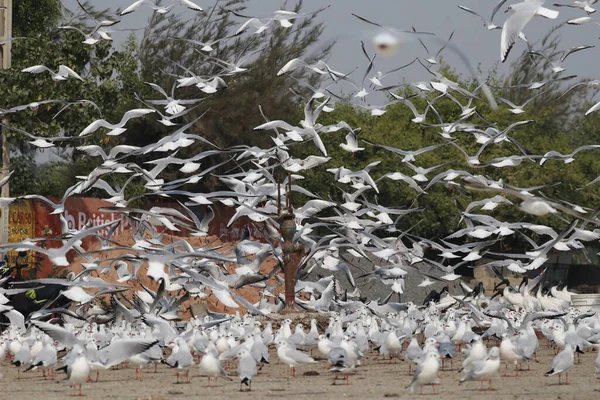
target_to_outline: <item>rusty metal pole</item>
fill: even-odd
[[[285,278],[284,284],[285,292],[285,307],[281,313],[292,313],[297,312],[295,300],[295,276],[301,258],[304,252],[304,248],[294,243],[294,238],[296,231],[296,225],[294,218],[291,197],[291,178],[288,178],[288,183],[286,189],[286,205],[284,209],[279,211],[280,223],[280,232],[283,242],[282,246],[283,250],[284,272]],[[281,202],[280,189],[278,186],[278,206],[281,207]]]
[[[287,215],[281,224],[280,228],[282,237],[284,241],[283,246],[283,254],[285,282],[284,281],[285,293],[285,311],[295,310],[295,276],[297,265],[294,248],[293,239],[296,228],[292,216]]]

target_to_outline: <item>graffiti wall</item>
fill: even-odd
[[[114,234],[120,234],[131,229],[131,227],[127,219],[121,219],[121,214],[102,211],[100,209],[113,206],[113,204],[103,200],[94,198],[83,198],[71,197],[66,200],[63,216],[66,223],[66,233],[61,225],[60,215],[50,214],[53,210],[50,206],[42,202],[34,201],[33,206],[35,214],[35,237],[46,238],[54,237],[70,233],[68,231],[77,231],[82,229],[107,223],[114,221],[121,220],[121,223]],[[46,256],[39,267],[38,274],[42,276],[51,276],[60,275],[60,270],[49,261]],[[83,239],[82,248],[87,249],[95,242],[100,240],[93,236],[89,236]],[[59,240],[47,240],[46,245],[50,247],[60,247],[63,243]],[[75,251],[71,251],[66,256],[70,261],[75,255]],[[99,235],[107,235],[108,230],[99,231]]]
[[[17,243],[27,239],[35,238],[35,216],[32,203],[25,200],[18,200],[10,205],[8,215],[8,234],[7,243]],[[28,251],[24,254],[15,250],[7,252],[9,265],[26,265],[22,270],[23,277],[35,277],[35,273],[36,256],[34,251]]]
[[[113,235],[117,236],[129,231],[133,235],[133,228],[126,217],[122,219],[119,213],[109,212],[101,209],[114,206],[113,204],[100,199],[71,197],[65,201],[64,221],[62,226],[60,216],[52,213],[54,209],[42,201],[26,200],[19,200],[10,205],[8,212],[8,242],[13,243],[35,238],[42,239],[37,242],[38,246],[49,248],[62,246],[62,240],[54,238],[89,227],[108,223],[114,221],[121,220],[121,223]],[[241,238],[245,229],[249,229],[252,239],[263,241],[263,237],[266,232],[264,223],[256,223],[245,217],[240,218],[228,228],[227,226],[236,209],[218,204],[210,205],[214,211],[215,215],[209,226],[209,235],[219,237],[221,241],[236,241]],[[23,270],[24,276],[32,278],[39,277],[56,276],[61,274],[61,270],[54,266],[46,256],[41,253],[28,252],[26,259],[18,258],[17,251],[10,251],[9,256],[9,266],[14,267],[17,262],[28,264],[28,268]],[[82,248],[87,249],[100,239],[90,236],[83,239]],[[191,207],[200,221],[204,217],[206,210],[205,206]],[[177,203],[160,203],[159,207],[172,207],[182,210]],[[75,251],[67,252],[67,259],[72,260],[75,256]],[[189,232],[179,231],[174,233],[178,236],[187,236]],[[98,233],[103,236],[108,233],[106,229]],[[156,230],[160,231],[166,228],[158,226]]]

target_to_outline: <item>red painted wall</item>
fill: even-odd
[[[98,211],[99,208],[112,206],[113,204],[100,199],[70,197],[65,203],[65,211],[63,215],[70,230],[78,230],[83,229],[86,224],[90,226],[102,224],[121,219],[120,214]],[[54,237],[62,234],[59,215],[56,214],[52,215],[53,208],[45,203],[38,201],[33,201],[33,205],[35,216],[35,237],[39,238],[46,237]],[[52,263],[46,258],[41,264],[41,271],[38,271],[38,275],[45,276],[53,275],[60,272],[52,268]],[[127,219],[123,219],[115,234],[121,233],[131,228]],[[89,247],[92,242],[98,240],[94,236],[84,238],[82,246],[85,249]],[[58,240],[49,240],[46,244],[50,247],[59,247],[63,244]],[[76,252],[72,251],[68,254],[70,261]]]
[[[94,198],[71,197],[67,199],[63,215],[67,222],[69,229],[79,230],[86,226],[102,224],[121,219],[121,214],[99,211],[100,208],[113,206],[113,204],[103,200]],[[211,205],[215,213],[215,217],[209,226],[209,235],[219,237],[222,242],[230,242],[239,240],[245,227],[249,228],[253,239],[263,241],[263,235],[267,232],[263,223],[257,223],[244,216],[240,218],[230,227],[226,226],[235,212],[235,208],[219,204]],[[57,214],[52,215],[53,208],[41,201],[25,200],[31,203],[35,217],[34,238],[54,237],[59,236],[63,233],[61,229],[59,215]],[[38,278],[50,276],[60,275],[61,271],[50,262],[45,255],[40,254],[42,260],[36,274]],[[124,218],[114,235],[117,235],[132,229],[127,219]],[[44,243],[38,242],[38,245],[45,245],[49,247],[61,247],[62,241],[50,239]],[[97,238],[91,236],[84,239],[82,247],[86,250]],[[155,205],[163,207],[171,207],[182,210],[177,203],[161,203]],[[190,232],[180,231],[178,232],[168,232],[184,237]],[[76,252],[72,251],[67,254],[69,260],[73,259]],[[106,234],[106,230],[99,233]],[[203,219],[201,214],[198,219]]]

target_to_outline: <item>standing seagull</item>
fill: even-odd
[[[210,387],[211,383],[210,381],[211,377],[214,377],[214,383],[215,387],[219,376],[231,381],[232,379],[228,376],[223,367],[218,357],[218,350],[214,345],[210,345],[205,351],[205,353],[199,365],[200,375],[208,377],[208,383],[206,387]]]
[[[567,344],[563,350],[554,357],[552,364],[552,369],[545,374],[546,377],[551,376],[557,374],[559,375],[559,386],[561,383],[561,376],[564,372],[566,376],[565,384],[569,385],[568,384],[568,371],[574,364],[574,351],[571,345]]]
[[[182,338],[177,338],[173,344],[172,353],[167,360],[167,364],[172,368],[176,368],[178,370],[185,370],[186,383],[190,383],[189,373],[189,369],[194,365],[193,357],[186,342]],[[179,383],[179,371],[176,373],[177,377],[177,383]]]
[[[421,393],[422,395],[422,389],[424,384],[432,384],[433,393],[435,394],[435,384],[439,382],[438,373],[440,365],[439,356],[436,351],[431,351],[426,354],[422,362],[417,367],[410,385],[410,392],[413,393],[417,384],[420,385]]]
[[[489,380],[489,391],[495,390],[492,387],[492,378],[498,377],[498,372],[500,364],[500,351],[498,347],[493,347],[490,351],[488,357],[484,360],[478,360],[472,363],[472,365],[465,376],[459,380],[459,385],[466,381],[479,380],[481,384],[481,390],[483,387],[483,380]]]
[[[331,385],[335,385],[338,378],[338,373],[342,373],[344,376],[344,380],[346,380],[346,384],[349,385],[349,373],[355,369],[355,365],[349,360],[348,354],[346,350],[340,347],[334,347],[329,351],[328,358],[329,364],[333,367],[329,370],[335,373],[335,377]]]
[[[278,356],[281,361],[289,366],[290,370],[290,377],[295,377],[295,367],[302,364],[315,362],[315,360],[307,354],[304,353],[294,348],[283,338],[278,344],[277,352]]]
[[[242,384],[248,385],[248,391],[251,391],[251,382],[253,377],[257,375],[257,371],[256,362],[254,358],[246,348],[241,348],[236,357],[238,361],[238,365],[237,372],[240,378],[240,391],[242,391]]]
[[[71,364],[67,366],[67,379],[71,384],[74,390],[78,384],[79,388],[79,394],[72,394],[75,396],[83,396],[82,391],[82,385],[86,380],[91,370],[88,360],[82,347],[77,346],[75,353],[75,359]]]

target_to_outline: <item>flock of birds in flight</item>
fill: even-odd
[[[219,72],[207,77],[184,68],[171,92],[148,81],[160,99],[139,99],[145,108],[129,110],[115,123],[98,118],[73,137],[43,137],[20,131],[34,147],[49,148],[96,135],[125,136],[129,120],[155,117],[174,132],[145,147],[123,144],[108,148],[97,145],[80,145],[75,148],[103,162],[66,192],[58,204],[36,193],[19,197],[48,203],[63,221],[58,247],[43,248],[36,239],[0,246],[0,251],[27,250],[45,254],[56,266],[69,267],[68,252],[74,251],[85,260],[82,272],[63,278],[36,279],[33,283],[63,285],[60,295],[79,307],[75,309],[46,308],[25,316],[13,309],[10,297],[25,290],[18,283],[0,289],[0,311],[11,320],[0,338],[0,361],[9,356],[16,367],[46,371],[50,378],[59,364],[75,389],[93,374],[127,362],[139,372],[142,367],[165,362],[187,381],[196,362],[202,377],[231,379],[222,364],[236,358],[240,383],[250,386],[262,365],[269,362],[269,346],[276,346],[278,359],[295,375],[296,367],[316,360],[301,349],[318,348],[337,376],[355,373],[371,346],[387,357],[400,358],[417,367],[409,384],[411,392],[426,384],[437,385],[441,360],[457,356],[457,346],[466,346],[461,381],[489,381],[490,390],[503,360],[507,365],[528,362],[536,354],[539,333],[560,349],[546,375],[567,375],[574,362],[574,354],[596,345],[600,339],[600,317],[570,307],[572,293],[563,288],[544,288],[544,272],[515,289],[500,273],[502,267],[519,274],[542,270],[550,252],[584,248],[586,243],[600,240],[596,210],[544,196],[541,187],[521,188],[465,171],[419,165],[419,155],[450,145],[464,154],[468,167],[513,168],[525,161],[574,163],[578,152],[598,150],[600,145],[581,146],[568,155],[553,151],[540,155],[527,154],[510,132],[534,121],[522,120],[504,128],[466,122],[478,114],[471,101],[483,92],[493,109],[499,106],[484,80],[471,92],[435,69],[439,54],[417,58],[432,79],[412,84],[415,95],[430,99],[422,113],[410,99],[391,92],[388,104],[403,104],[415,114],[412,123],[424,126],[429,114],[435,113],[443,142],[418,149],[401,149],[360,139],[360,129],[342,121],[328,127],[318,122],[321,114],[334,111],[333,87],[349,83],[357,88],[351,97],[364,100],[372,91],[386,90],[387,80],[406,65],[387,72],[376,71],[375,55],[370,58],[362,83],[353,83],[348,72],[335,71],[324,61],[285,60],[276,75],[292,75],[300,68],[323,79],[306,103],[303,119],[297,124],[266,118],[255,130],[272,132],[272,148],[235,145],[223,149],[191,130],[200,117],[182,124],[183,117],[205,98],[226,89],[229,80],[248,71],[241,62],[214,58],[211,53],[225,37],[206,42],[191,42]],[[422,209],[400,209],[370,201],[382,179],[394,180],[424,196],[434,184],[491,194],[489,198],[472,202],[460,213],[464,227],[443,240],[433,241],[395,229],[399,218]],[[294,239],[306,250],[297,272],[297,305],[303,309],[330,314],[328,329],[321,331],[313,319],[309,333],[288,319],[274,330],[268,315],[281,311],[284,305],[276,291],[281,284],[282,247],[278,242],[278,210],[288,194],[279,192],[279,184],[311,199],[292,211],[298,228]],[[320,136],[346,132],[340,147],[351,155],[372,146],[392,152],[414,175],[391,171],[374,180],[370,173],[381,166],[377,159],[355,172],[342,166],[328,169],[335,184],[345,184],[343,203],[325,199],[301,187],[304,172],[327,164],[331,159]],[[267,232],[265,244],[245,238],[228,251],[213,243],[194,247],[184,239],[163,245],[158,225],[171,232],[186,231],[193,236],[206,236],[216,202],[236,209],[227,226],[244,216]],[[120,221],[70,230],[64,219],[65,200],[93,189],[104,190],[112,207],[104,208],[134,222],[134,246],[122,246],[111,239]],[[500,61],[505,61],[517,39],[527,40],[522,31],[534,16],[556,19],[560,12],[545,7],[542,0],[528,0],[506,7],[510,15],[501,27],[492,22],[507,0],[501,0],[494,9],[489,20],[463,5],[459,8],[482,19],[487,30],[501,30]],[[499,239],[519,232],[532,247],[524,254],[497,254],[497,260],[483,264],[503,278],[496,297],[487,297],[481,285],[467,287],[455,269],[481,258]],[[440,43],[470,64],[459,48],[428,33],[396,30],[356,15],[361,21],[379,29],[372,39],[376,55],[394,57],[409,40]],[[463,295],[431,291],[424,306],[390,302],[391,295],[405,292],[404,278],[409,272],[424,277],[419,287],[427,288],[437,281],[461,286]],[[245,20],[233,35],[268,35],[274,24],[286,29],[294,26],[294,21],[320,13],[323,9],[305,15],[279,9],[267,18],[235,15]],[[211,293],[227,308],[249,310],[244,316],[212,313],[177,325],[179,306],[191,297],[205,298]],[[516,205],[533,216],[554,215],[569,224],[562,232],[541,224],[500,221],[482,212]],[[379,280],[390,288],[390,298],[366,302],[357,290],[351,257],[373,266],[359,278]],[[143,180],[149,197],[181,199],[179,208],[153,207],[147,210],[131,207],[124,188],[134,180]],[[120,20],[94,21],[94,28],[61,26],[81,32],[87,47],[111,38],[109,28]],[[163,15],[180,5],[200,13],[205,11],[191,0],[178,0],[160,6],[149,0],[138,0],[120,13],[124,16],[146,6]],[[29,74],[49,73],[54,81],[91,79],[62,64],[56,70],[38,64],[22,70]],[[46,100],[1,110],[2,117],[53,102],[65,104],[57,115],[74,106],[98,106],[87,100]],[[443,121],[434,106],[439,98],[448,98],[462,110],[458,121]],[[573,25],[600,24],[592,18],[595,0],[559,5],[582,10],[586,15],[566,22]],[[485,161],[479,160],[486,147],[513,146],[520,154]],[[565,58],[594,46],[568,48],[557,61],[541,53],[556,76],[564,71]],[[207,193],[189,191],[209,175],[216,176],[228,189]],[[481,147],[476,155],[470,155],[453,140],[458,132],[470,133]],[[147,287],[125,296],[132,288],[124,284],[143,274],[158,282],[156,292]],[[333,275],[314,281],[316,268],[344,273],[352,291],[343,293],[341,282]],[[247,285],[261,289],[261,300],[254,305],[234,291]],[[317,153],[300,160],[291,156],[291,147],[309,141]],[[198,143],[207,149],[190,158],[176,158],[178,150]],[[177,99],[177,88],[196,86],[203,98]],[[87,252],[81,245],[85,237],[95,237],[103,244],[99,251]],[[186,177],[170,181],[160,176],[167,167],[177,167]],[[515,115],[526,114],[527,101],[521,106],[500,98]],[[271,257],[279,264],[267,276],[261,272],[261,265]],[[113,259],[98,258],[99,252],[120,249],[127,253]],[[111,174],[129,176],[124,187],[111,186]],[[229,158],[203,170],[201,161],[225,155]],[[384,115],[387,106],[366,106],[374,117]],[[201,220],[189,207],[205,205],[207,213]],[[528,86],[537,97],[545,82],[531,82]],[[290,175],[279,183],[273,173],[279,167]],[[500,346],[487,349],[484,338],[499,338]],[[102,279],[114,270],[119,275],[116,284]],[[102,307],[94,300],[108,295],[111,307]],[[235,172],[219,173],[221,166],[229,170],[233,161],[239,167]],[[156,157],[139,166],[137,156]],[[586,115],[600,109],[600,103],[587,110]],[[17,198],[2,198],[3,207]],[[598,80],[580,84],[598,87]],[[318,216],[326,208],[331,216]],[[317,236],[319,228],[330,233]]]

